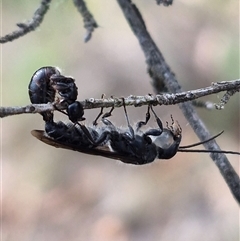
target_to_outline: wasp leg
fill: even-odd
[[[104,131],[97,139],[96,138],[95,145],[99,146],[97,145],[103,145],[109,140],[111,136],[111,132],[107,130],[108,131]]]
[[[98,123],[97,122],[100,117],[103,113],[104,106],[103,108],[102,106],[100,112],[96,118],[93,122],[93,124],[95,127]],[[114,109],[114,107],[112,107],[110,111],[106,113],[102,116],[102,119],[109,117],[110,117]]]
[[[101,108],[100,112],[96,118],[93,122],[94,127],[95,126],[99,123],[97,123],[98,119],[102,116],[102,119],[108,117],[110,117],[111,116],[114,109],[114,106],[113,106],[110,111],[106,113],[103,115],[103,109],[106,107],[101,107]],[[105,94],[102,94],[101,98],[103,99],[105,96]]]
[[[96,118],[93,122],[93,124],[95,127],[98,123],[97,122],[100,117],[103,113],[104,106],[103,108],[102,106],[100,112]],[[112,115],[112,113],[115,107],[113,106],[110,111],[105,113],[102,117],[103,118],[101,119],[106,118]]]
[[[146,115],[145,121],[139,121],[136,125],[136,130],[139,131],[139,130],[142,126],[147,124],[150,118],[150,105],[149,105],[147,110]]]
[[[97,121],[103,113],[104,106],[103,108],[102,106],[100,112],[96,118],[93,122],[93,125],[96,126],[98,124]]]
[[[94,121],[93,120],[93,125],[96,126],[98,124],[97,121],[103,113],[103,111],[104,107],[101,107],[100,112]],[[101,98],[102,100],[105,96],[105,94],[102,94]]]
[[[160,130],[163,130],[163,126],[162,122],[153,109],[152,106],[150,106],[151,110],[154,115],[158,126]]]
[[[129,132],[123,133],[122,134],[123,136],[127,136],[125,137],[130,140],[134,139],[134,131],[131,125],[130,124],[126,109],[124,98],[121,99],[123,99],[123,103],[124,111],[127,123],[129,130]],[[110,127],[111,129],[112,127],[112,131],[116,131],[117,132],[116,128],[112,123],[112,122],[105,118],[111,116],[112,111],[113,111],[114,107],[112,107],[112,109],[111,108],[110,112],[105,113],[102,118],[102,121],[105,125]]]
[[[124,133],[124,136],[127,138],[125,139],[133,140],[135,137],[134,131],[131,125],[130,124],[130,123],[126,109],[125,101],[124,98],[122,98],[123,102],[124,111],[127,123],[129,130],[129,132]]]

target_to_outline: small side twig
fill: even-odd
[[[20,28],[19,29],[15,31],[0,38],[0,43],[4,43],[12,41],[27,34],[28,33],[35,30],[41,23],[42,22],[44,17],[47,12],[48,11],[51,0],[42,0],[41,4],[35,12],[31,20],[30,20],[25,23],[19,23],[16,25]]]
[[[235,93],[239,92],[239,89],[231,89],[233,90],[228,90],[224,95],[221,100],[219,104],[215,104],[216,109],[223,109],[224,107],[230,99]]]
[[[81,15],[82,15],[84,23],[84,26],[87,31],[86,30],[86,34],[84,38],[84,42],[88,42],[91,39],[92,33],[94,30],[94,29],[98,27],[97,23],[92,15],[89,11],[84,1],[82,0],[73,0],[74,3]]]

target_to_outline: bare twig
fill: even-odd
[[[124,15],[128,22],[132,30],[136,36],[142,49],[144,53],[151,77],[153,76],[153,82],[157,79],[162,80],[169,91],[173,93],[182,92],[182,89],[167,63],[165,61],[160,51],[157,47],[147,30],[145,25],[141,17],[139,11],[136,11],[136,6],[129,0],[117,0],[122,10]],[[224,154],[216,154],[212,153],[211,157],[221,173],[236,200],[240,203],[240,181],[239,177],[233,168]],[[210,134],[206,127],[197,114],[195,110],[190,102],[185,102],[178,105],[183,113],[197,135],[200,139],[202,141],[210,137]],[[204,144],[206,149],[216,150],[220,150],[220,148],[215,140]],[[157,88],[155,92],[160,92]],[[154,86],[158,86],[157,82]]]
[[[21,107],[17,106],[13,107],[0,107],[0,116],[1,118],[14,115],[25,114],[32,113],[30,114],[40,113],[48,111],[54,111],[55,109],[53,105],[54,104],[48,103],[50,104],[32,104],[25,106]]]
[[[153,105],[173,105],[184,102],[196,100],[198,98],[216,93],[223,91],[230,91],[240,89],[240,80],[234,80],[232,81],[226,81],[214,83],[210,86],[205,88],[198,89],[184,92],[172,94],[169,93],[156,95],[136,96],[131,95],[131,96],[125,98],[125,106],[131,106]],[[48,103],[50,104],[38,104],[28,105],[24,107],[0,107],[0,116],[1,118],[13,115],[32,113],[32,114],[45,112],[46,111],[54,111],[55,109],[54,104]],[[112,98],[101,99],[97,99],[91,98],[81,102],[84,109],[89,109],[105,107],[120,107],[124,104],[122,98],[110,97]],[[203,106],[208,109],[213,109],[217,106],[210,102],[205,102],[207,103]],[[57,106],[58,109],[65,109],[65,106]]]
[[[92,33],[94,30],[94,29],[98,27],[97,23],[92,15],[89,11],[84,1],[82,0],[73,0],[74,3],[81,15],[82,15],[84,23],[84,26],[87,31],[85,36],[84,38],[84,42],[88,42],[91,39]]]
[[[220,103],[215,105],[216,109],[223,109],[225,104],[228,104],[226,103],[230,100],[231,96],[232,96],[236,93],[239,92],[239,89],[231,89],[233,90],[228,90],[222,98],[220,102]]]
[[[35,12],[32,18],[32,19],[25,23],[19,23],[16,25],[20,28],[19,29],[15,31],[0,38],[0,43],[4,43],[8,42],[13,41],[13,40],[25,35],[29,32],[33,31],[40,25],[43,20],[43,19],[49,8],[49,7],[51,0],[42,0],[41,4]]]

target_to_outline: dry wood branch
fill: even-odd
[[[162,80],[169,91],[173,93],[182,92],[182,89],[174,75],[169,66],[164,59],[162,54],[149,34],[141,16],[135,5],[129,0],[117,0],[119,5],[121,8],[125,17],[131,28],[137,38],[145,56],[149,71],[153,80],[154,86],[162,86],[155,82],[158,80]],[[224,154],[211,154],[211,157],[221,173],[232,193],[236,200],[240,203],[240,181],[239,177],[229,162],[227,158]],[[206,127],[202,121],[197,114],[195,110],[190,102],[186,102],[179,104],[179,106],[188,121],[197,135],[200,139],[202,141],[210,137],[210,134]],[[204,145],[206,149],[217,150],[221,150],[215,140]],[[156,89],[157,93],[162,90]]]
[[[173,94],[168,93],[156,95],[136,96],[131,95],[125,99],[125,105],[129,106],[133,106],[152,105],[173,105],[184,102],[188,101],[192,101],[197,99],[201,97],[225,91],[229,92],[230,91],[236,91],[240,89],[240,80],[234,80],[232,81],[226,81],[214,83],[208,87],[189,91]],[[45,112],[46,111],[54,111],[55,109],[54,104],[48,103],[50,104],[38,104],[28,105],[24,107],[0,107],[0,117],[5,117],[13,115],[32,113],[32,114]],[[84,109],[90,109],[104,107],[121,107],[123,104],[122,98],[110,97],[112,98],[101,99],[97,99],[91,98],[81,102]],[[207,102],[204,107],[208,109],[214,109],[215,105],[211,102]],[[60,109],[65,109],[65,107],[61,106],[56,106]]]
[[[40,113],[48,111],[53,111],[55,110],[54,106],[50,103],[48,104],[32,104],[25,106],[21,107],[17,106],[13,107],[0,107],[0,116],[1,118],[14,115],[25,114],[31,114]]]
[[[87,31],[86,30],[86,34],[84,38],[84,42],[88,42],[91,39],[92,33],[94,30],[94,29],[98,27],[97,23],[92,15],[89,11],[84,1],[82,0],[73,0],[74,3],[81,15],[82,15],[84,23],[84,26]]]
[[[15,31],[0,38],[0,43],[4,43],[12,41],[27,34],[28,33],[35,30],[41,23],[42,22],[44,17],[47,12],[48,11],[51,0],[42,0],[41,4],[35,12],[32,18],[32,19],[25,23],[19,23],[16,25],[20,28],[19,29]]]

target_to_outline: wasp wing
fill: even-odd
[[[46,144],[53,146],[57,148],[61,148],[76,151],[83,153],[97,156],[101,156],[112,159],[119,160],[125,163],[135,164],[137,165],[139,161],[135,159],[137,158],[127,156],[114,152],[111,151],[108,146],[104,145],[105,146],[100,146],[93,148],[84,148],[78,145],[73,145],[68,143],[64,143],[54,139],[48,136],[47,135],[43,130],[33,130],[32,129],[31,134],[38,139]]]

